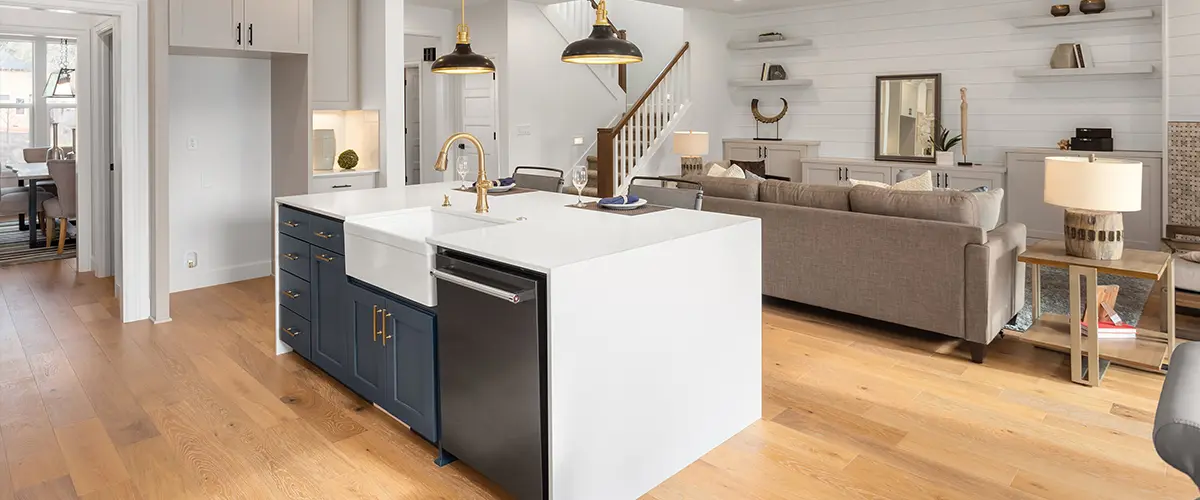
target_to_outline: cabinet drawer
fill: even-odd
[[[308,241],[315,245],[338,254],[344,254],[344,243],[343,222],[318,216],[311,216],[311,226],[312,230],[307,237]],[[319,250],[313,249],[314,255],[321,254]]]
[[[308,242],[282,234],[279,237],[279,268],[288,272],[304,280],[310,280],[310,246]]]
[[[376,175],[372,172],[371,174],[344,176],[319,176],[314,178],[312,182],[312,193],[318,193],[340,191],[349,191],[367,189],[372,189],[376,187]]]
[[[280,274],[280,289],[279,293],[280,300],[280,304],[293,312],[306,319],[312,319],[311,310],[312,299],[310,286],[309,282],[285,271]]]
[[[311,359],[311,323],[297,314],[284,307],[279,307],[279,316],[280,330],[278,334],[281,339],[295,350],[298,354],[307,359]]]
[[[283,233],[301,239],[306,239],[306,235],[311,233],[310,220],[312,216],[306,213],[280,204],[279,209],[279,214],[278,229]]]

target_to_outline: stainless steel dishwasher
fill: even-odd
[[[546,499],[549,493],[546,321],[546,281],[544,275],[443,249],[436,255],[434,275],[437,279],[438,319],[438,353],[441,411],[441,447],[499,485],[517,499]]]

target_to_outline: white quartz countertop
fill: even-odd
[[[532,192],[502,196],[489,196],[490,212],[484,216],[512,223],[434,236],[425,240],[430,244],[541,272],[549,272],[555,268],[691,236],[734,225],[753,222],[753,219],[725,214],[675,209],[633,216],[579,209],[566,206],[576,201],[576,196],[545,192]],[[475,193],[455,191],[457,181],[414,186],[316,194],[278,198],[277,203],[348,221],[363,217],[386,217],[388,213],[427,208],[474,214]],[[444,195],[450,195],[452,207],[441,207]]]

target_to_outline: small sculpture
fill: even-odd
[[[756,140],[779,140],[779,122],[787,115],[789,108],[789,104],[787,100],[781,98],[783,103],[783,107],[779,114],[771,117],[764,116],[758,109],[759,103],[759,99],[753,99],[751,107],[752,113],[756,121],[756,136],[760,135],[758,131],[759,124],[776,124],[776,138],[768,139],[756,137]]]
[[[360,159],[357,153],[353,149],[349,149],[339,154],[337,161],[339,167],[345,170],[349,170],[355,168],[358,164]]]
[[[1051,15],[1055,17],[1061,17],[1069,15],[1070,11],[1070,5],[1066,4],[1060,4],[1051,6]]]
[[[1071,150],[1070,149],[1070,140],[1068,139],[1061,139],[1057,144],[1059,149],[1065,151]]]
[[[782,65],[770,65],[768,72],[768,81],[778,81],[787,80],[787,73]]]
[[[968,113],[967,90],[966,86],[960,89],[961,106],[960,104],[961,116],[961,149],[964,160],[958,164],[966,166],[973,165],[968,159]]]
[[[1081,0],[1079,7],[1080,12],[1087,14],[1093,14],[1103,12],[1106,8],[1106,4],[1105,0]]]

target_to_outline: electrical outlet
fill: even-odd
[[[187,140],[187,150],[192,151],[198,150],[198,139],[195,137],[189,137]]]
[[[520,124],[516,126],[518,136],[532,136],[532,125],[526,124]]]
[[[185,255],[186,262],[189,269],[196,268],[198,265],[198,257],[197,252],[193,251],[191,252],[187,252]]]
[[[582,137],[574,137],[573,140],[573,144],[576,145],[583,145],[584,143],[584,138]]]

